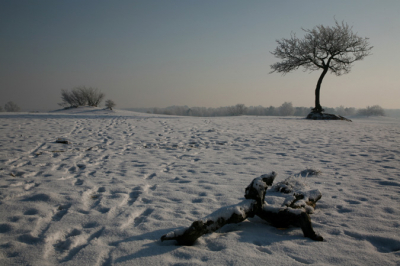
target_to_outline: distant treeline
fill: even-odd
[[[10,101],[5,104],[4,108],[4,110],[2,106],[0,106],[0,112],[6,111],[7,112],[20,112],[21,108],[15,103],[11,101]]]
[[[169,115],[205,117],[228,116],[250,115],[259,116],[307,116],[310,112],[312,108],[310,107],[293,107],[292,102],[284,102],[281,106],[277,107],[272,106],[268,107],[258,106],[252,106],[248,107],[243,104],[239,104],[232,106],[214,108],[179,106],[172,106],[164,108],[130,108],[126,110],[148,113]],[[376,104],[375,106],[369,107],[362,109],[357,109],[352,107],[348,108],[343,106],[332,108],[324,107],[325,112],[345,116],[361,115],[368,116],[385,116],[385,110]],[[392,114],[398,114],[395,116],[400,116],[400,110],[387,110]]]

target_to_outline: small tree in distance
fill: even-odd
[[[81,90],[84,97],[85,99],[86,97],[87,103],[90,107],[91,106],[97,107],[104,98],[105,96],[105,94],[100,92],[97,88],[90,88],[92,87],[87,88],[83,87]]]
[[[105,103],[105,105],[108,109],[112,110],[112,108],[116,106],[115,102],[109,99],[110,100],[106,100]]]
[[[20,111],[20,107],[15,103],[11,101],[10,101],[6,103],[4,108],[6,111],[7,112],[18,112]]]
[[[62,101],[59,105],[66,107],[75,107],[88,105],[90,106],[97,107],[104,98],[105,94],[100,92],[97,88],[85,87],[77,87],[70,90],[64,90],[66,89],[61,90],[61,95]]]
[[[370,55],[370,51],[373,47],[369,45],[368,38],[362,38],[352,32],[352,28],[343,22],[340,24],[336,21],[335,26],[330,27],[319,25],[311,30],[303,29],[306,33],[303,39],[298,39],[294,33],[289,39],[277,40],[278,46],[271,54],[283,61],[271,65],[272,71],[269,73],[277,72],[285,74],[302,67],[311,71],[322,69],[322,72],[318,80],[315,92],[315,107],[312,112],[319,113],[324,111],[321,106],[320,101],[320,89],[322,81],[328,71],[338,76],[349,73],[353,62],[364,59],[366,56]]]

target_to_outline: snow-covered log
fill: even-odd
[[[287,198],[282,207],[269,207],[265,201],[265,194],[268,186],[271,186],[277,174],[273,172],[270,174],[263,175],[252,180],[245,190],[245,200],[235,205],[224,207],[220,209],[200,220],[193,222],[190,227],[173,231],[161,237],[161,241],[168,240],[175,240],[181,245],[191,245],[202,235],[213,232],[217,230],[226,224],[242,222],[249,217],[256,215],[270,223],[272,225],[279,228],[286,228],[290,226],[297,226],[301,228],[305,237],[321,242],[323,238],[315,233],[312,227],[311,222],[306,206],[311,208],[313,210],[317,201],[321,198],[321,194],[318,190],[306,191],[307,192],[298,191],[291,197]]]
[[[254,179],[253,180],[250,184],[250,185],[246,187],[245,192],[245,198],[247,199],[251,199],[256,200],[260,208],[261,208],[264,203],[266,190],[267,190],[268,186],[271,186],[277,174],[276,172],[271,172],[273,173],[267,174],[261,175],[261,176]]]
[[[217,230],[226,224],[242,222],[249,217],[252,217],[262,209],[264,201],[266,189],[272,184],[277,174],[273,172],[270,174],[266,174],[259,177],[255,178],[245,190],[245,200],[235,205],[224,207],[220,209],[200,220],[193,222],[190,228],[173,231],[161,237],[161,241],[168,240],[175,240],[182,245],[191,245],[202,235],[213,232]]]
[[[308,214],[313,213],[317,202],[322,196],[321,192],[317,189],[311,190],[307,190],[302,182],[300,182],[298,178],[292,176],[278,183],[271,187],[271,190],[279,192],[286,194],[292,194],[287,197],[281,207],[290,207],[295,209],[304,208]]]

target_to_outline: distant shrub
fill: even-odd
[[[234,116],[245,115],[247,111],[247,107],[243,104],[237,104],[234,106],[229,107],[229,111],[230,115]]]
[[[100,92],[97,88],[85,88],[83,87],[82,89],[84,96],[87,100],[87,104],[90,106],[92,106],[97,107],[105,97],[105,94]]]
[[[71,90],[71,91],[63,89],[61,92],[62,103],[59,104],[65,107],[68,106],[72,107],[76,107],[86,105],[86,100],[83,96],[83,95],[78,88],[75,88]]]
[[[310,113],[310,109],[312,108],[302,107],[295,107],[295,110],[293,115],[296,116],[306,116]]]
[[[77,87],[70,90],[64,90],[66,89],[61,90],[61,95],[62,101],[59,105],[66,107],[75,107],[88,105],[90,106],[97,107],[104,98],[105,94],[100,92],[97,88],[93,88],[89,87],[90,88],[82,87]]]
[[[385,114],[386,116],[400,118],[400,109],[385,109]]]
[[[367,108],[363,109],[359,109],[357,113],[358,115],[367,116],[385,116],[385,112],[383,108],[378,105],[373,105],[375,106],[368,106]]]
[[[284,102],[279,108],[279,114],[282,116],[290,116],[294,115],[295,111],[295,110],[291,102]]]
[[[112,110],[112,108],[116,106],[115,102],[111,100],[107,100],[105,103],[105,105],[108,109]]]
[[[264,116],[266,114],[266,110],[264,109],[267,109],[261,106],[252,106],[250,107],[249,107],[247,111],[247,115],[249,115]]]
[[[3,108],[4,107],[0,106],[0,112],[4,112]]]
[[[278,115],[279,111],[278,109],[273,106],[271,106],[267,108],[266,115],[269,116],[274,116]]]
[[[15,103],[11,101],[7,102],[9,103],[6,103],[4,108],[6,112],[18,112],[20,111],[20,107]]]
[[[354,108],[345,108],[344,106],[340,106],[340,107],[335,108],[335,113],[342,116],[348,116],[356,114],[356,109]]]
[[[166,109],[165,109],[162,114],[167,115],[173,115],[173,114],[172,110]]]

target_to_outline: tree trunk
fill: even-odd
[[[320,89],[322,81],[324,77],[328,71],[329,68],[328,67],[324,67],[323,71],[320,76],[318,80],[315,92],[315,108],[312,110],[315,112],[321,113],[321,112],[325,110],[323,110],[320,104]]]

